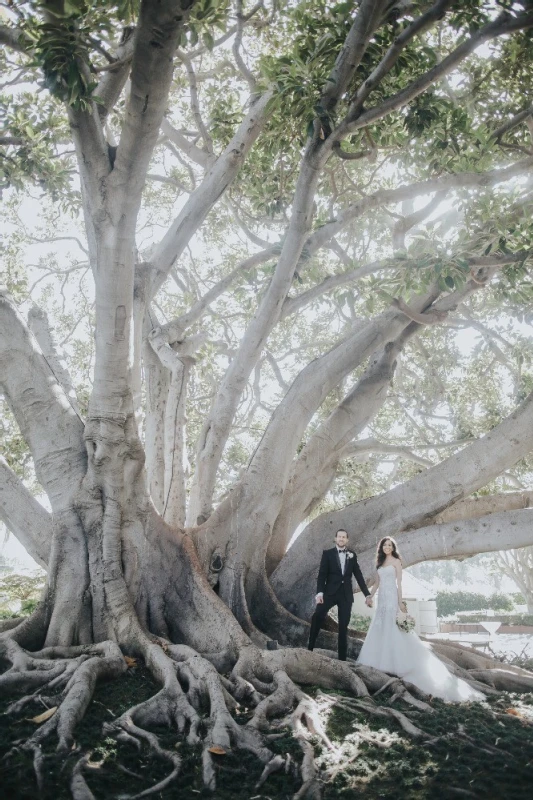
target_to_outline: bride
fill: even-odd
[[[396,623],[398,612],[406,612],[406,606],[402,598],[402,566],[395,540],[386,536],[379,543],[377,551],[377,578],[371,591],[370,598],[379,590],[378,605],[358,658],[358,663],[379,669],[384,672],[396,675],[415,685],[426,693],[448,701],[485,700],[484,695],[471,687],[464,681],[451,674],[446,667],[432,652],[429,646],[422,642],[413,631],[407,633],[399,629]]]

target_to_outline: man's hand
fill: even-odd
[[[369,596],[368,595],[365,599],[365,603],[368,607],[372,608],[373,606],[373,599]]]
[[[316,604],[323,604],[324,600],[323,597],[323,593],[318,593],[316,596]]]

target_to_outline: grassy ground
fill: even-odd
[[[334,706],[325,720],[328,734],[338,748],[336,757],[323,750],[320,759],[332,777],[323,787],[323,800],[349,800],[359,798],[370,800],[446,800],[460,797],[490,800],[530,800],[533,784],[533,724],[527,724],[523,718],[506,712],[513,708],[533,719],[533,695],[501,695],[486,707],[478,705],[449,706],[434,700],[435,714],[411,714],[415,724],[436,737],[462,730],[475,741],[476,747],[454,737],[440,742],[431,748],[409,741],[393,724],[386,726]],[[97,800],[139,793],[169,773],[168,763],[159,762],[129,745],[104,738],[101,725],[157,690],[144,669],[134,668],[122,679],[99,687],[86,716],[78,728],[77,743],[83,750],[92,749],[94,762],[104,762],[85,776]],[[181,776],[178,782],[152,797],[158,800],[204,798],[215,800],[288,800],[300,786],[300,780],[282,773],[271,776],[260,791],[253,789],[262,769],[254,758],[243,752],[217,756],[217,789],[213,794],[202,787],[199,750],[188,746],[167,730],[160,730],[162,744],[169,749],[176,747],[183,759]],[[8,800],[34,800],[38,795],[30,754],[18,752],[0,765],[0,796]],[[41,800],[68,800],[71,769],[80,754],[74,752],[66,757],[57,755],[52,742],[45,747],[44,791]],[[0,757],[18,740],[35,731],[35,724],[22,718],[16,720],[1,713],[0,718]],[[301,757],[298,744],[288,735],[271,744],[272,749],[283,754],[289,752],[299,761]],[[379,740],[381,747],[362,740],[359,733]],[[33,716],[40,711],[32,706],[23,716]],[[334,774],[339,762],[352,761]],[[482,748],[498,747],[499,755]],[[137,777],[125,773],[121,767],[135,773]],[[4,711],[8,701],[3,700],[0,709]]]

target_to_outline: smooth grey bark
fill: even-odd
[[[314,134],[303,155],[293,201],[291,219],[272,281],[258,309],[243,338],[238,352],[224,377],[201,435],[197,452],[196,467],[191,490],[188,524],[200,524],[208,518],[212,511],[212,501],[217,471],[225,444],[228,438],[239,399],[269,334],[278,321],[311,224],[313,199],[320,172],[331,154],[333,142],[324,133],[322,120],[314,120]],[[383,3],[369,3],[365,0],[359,8],[352,26],[322,93],[329,114],[335,108],[366,50],[372,34],[379,26]],[[395,54],[390,63],[391,68],[402,48],[410,38],[407,34],[404,42],[397,41]]]
[[[434,523],[442,523],[465,519],[471,519],[493,513],[529,508],[533,505],[533,491],[525,490],[523,491],[499,493],[466,498],[452,505],[434,517]]]
[[[421,562],[450,558],[459,558],[472,556],[480,553],[493,552],[497,549],[508,550],[525,547],[533,543],[533,509],[516,509],[508,511],[493,513],[470,519],[466,519],[426,526],[416,530],[402,532],[398,537],[398,545],[404,566],[408,567]],[[359,557],[366,575],[372,575],[375,571],[375,549],[360,552]]]
[[[193,235],[206,218],[209,212],[234,179],[268,118],[268,106],[272,94],[268,92],[251,102],[250,108],[224,152],[220,155],[196,190],[191,195],[180,213],[156,248],[150,260],[151,270],[147,295],[151,300],[166,278],[172,265],[180,256]]]
[[[267,553],[267,575],[272,572],[285,554],[290,540],[298,525],[311,514],[313,510],[327,492],[335,476],[342,450],[350,442],[367,426],[386,400],[396,365],[396,360],[408,338],[415,333],[418,326],[411,323],[398,339],[387,344],[383,351],[373,358],[364,374],[333,412],[317,429],[306,443],[295,462],[285,488],[282,506],[275,522]]]
[[[195,539],[202,561],[208,566],[216,554],[222,554],[223,566],[217,577],[220,595],[234,610],[246,606],[244,595],[251,599],[264,571],[266,553],[273,526],[280,509],[293,458],[304,431],[316,410],[339,381],[374,352],[383,347],[389,337],[396,338],[410,323],[410,319],[398,311],[387,311],[340,342],[330,351],[310,364],[297,376],[288,392],[274,413],[244,477],[230,495],[219,507],[210,520],[195,533]],[[413,300],[413,306],[422,310],[431,304],[432,295]]]
[[[28,326],[34,335],[40,347],[42,353],[45,359],[48,363],[56,379],[64,390],[74,411],[79,415],[79,409],[75,390],[63,356],[58,350],[50,326],[46,312],[34,305],[30,310],[28,317]]]
[[[52,520],[51,515],[33,496],[26,488],[19,477],[11,469],[4,458],[0,455],[0,519],[15,536],[35,561],[42,567],[46,569],[49,558],[52,538]]]
[[[30,448],[33,457],[37,478],[48,495],[53,512],[60,512],[70,505],[73,489],[82,479],[85,473],[87,460],[83,438],[83,423],[75,411],[48,362],[44,357],[35,338],[30,332],[10,296],[5,292],[0,294],[0,385],[25,440]]]
[[[310,142],[303,157],[294,197],[293,212],[284,243],[273,277],[256,313],[247,329],[237,352],[222,380],[211,409],[202,429],[196,459],[196,468],[191,489],[187,522],[192,526],[209,518],[218,468],[224,447],[230,433],[232,422],[243,390],[271,331],[277,323],[285,299],[292,283],[295,268],[301,253],[312,220],[314,195],[323,159],[315,142]]]
[[[393,303],[393,308],[355,331],[326,354],[310,364],[299,374],[273,415],[245,475],[208,521],[194,535],[201,558],[207,569],[215,558],[221,558],[224,567],[219,567],[217,578],[221,596],[229,603],[244,607],[243,593],[253,596],[255,584],[261,584],[267,549],[274,523],[280,509],[293,458],[304,431],[316,410],[339,381],[390,339],[394,339],[416,318],[418,322],[428,324],[442,321],[448,311],[453,308],[467,295],[481,286],[478,280],[468,282],[462,289],[444,297],[431,307],[431,303],[440,292],[436,289],[424,297],[415,296],[410,307],[402,303]]]
[[[145,342],[143,349],[143,360],[146,389],[145,438],[146,467],[148,487],[152,501],[158,512],[162,513],[164,505],[164,481],[165,469],[164,448],[165,426],[165,410],[170,382],[169,370],[165,368],[149,343]]]
[[[336,106],[338,99],[344,95],[357,68],[363,58],[371,38],[379,26],[383,12],[387,5],[386,0],[362,0],[354,20],[344,44],[329,75],[319,103],[328,113]]]

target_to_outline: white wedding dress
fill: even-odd
[[[402,631],[397,627],[396,620],[398,609],[398,592],[394,565],[379,567],[378,605],[358,658],[358,663],[372,667],[398,676],[415,685],[426,693],[451,702],[478,700],[485,700],[484,695],[471,687],[464,681],[451,674],[446,667],[432,652],[429,645],[421,641],[414,631],[407,633]]]

